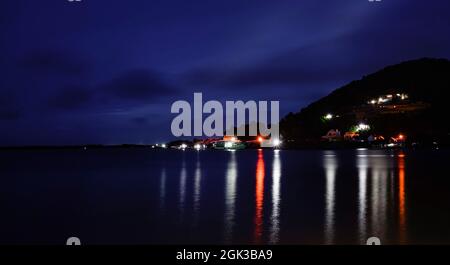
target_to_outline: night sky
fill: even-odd
[[[40,145],[149,143],[171,140],[170,124],[174,115],[170,113],[170,106],[176,99],[192,100],[194,92],[203,92],[204,99],[233,100],[280,100],[281,115],[297,111],[342,85],[391,64],[424,57],[450,58],[450,0],[385,0],[371,3],[366,0],[331,1],[323,0],[262,1],[238,0],[181,1],[123,0],[84,0],[80,3],[63,0],[0,0],[0,71],[0,145]]]

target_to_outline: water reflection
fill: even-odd
[[[358,176],[359,187],[358,192],[358,227],[360,243],[363,244],[365,243],[368,237],[367,234],[367,184],[368,166],[367,150],[358,150],[357,158]]]
[[[437,200],[449,201],[447,151],[438,153],[425,150],[408,150],[403,154],[397,150],[349,150],[325,152],[314,150],[284,150],[277,153],[272,150],[246,150],[234,152],[205,150],[199,154],[191,149],[184,152],[122,149],[111,152],[98,152],[92,155],[105,156],[90,162],[91,156],[71,157],[79,153],[51,153],[26,152],[3,154],[3,166],[8,174],[0,188],[5,191],[14,186],[16,192],[23,192],[6,200],[7,208],[16,209],[30,206],[27,200],[16,200],[31,194],[43,195],[38,205],[43,205],[59,194],[48,193],[57,189],[41,189],[55,184],[55,175],[68,174],[58,185],[74,184],[77,188],[89,183],[81,193],[76,188],[70,197],[82,196],[91,201],[100,200],[90,206],[90,210],[97,212],[95,216],[80,215],[70,226],[75,226],[88,218],[95,218],[94,225],[83,227],[87,232],[98,233],[98,238],[108,238],[115,227],[129,227],[114,241],[128,243],[169,244],[181,243],[192,244],[224,244],[224,234],[229,235],[233,242],[248,244],[256,242],[290,244],[311,244],[326,239],[327,243],[341,244],[358,243],[359,235],[363,244],[369,236],[380,236],[384,232],[383,244],[409,243],[414,244],[435,243],[450,243],[450,238],[445,236],[448,230],[445,225],[450,218],[447,205]],[[0,242],[29,242],[39,240],[35,235],[15,239],[20,229],[21,215],[3,215],[4,227],[13,226],[4,230]],[[42,177],[37,180],[23,171],[15,160],[19,159],[33,170],[41,170]],[[72,216],[76,213],[83,213],[83,209],[66,209],[64,201],[55,206],[63,216]],[[50,225],[39,222],[46,226],[39,227],[53,233],[42,240],[53,242],[63,231],[54,231]],[[78,163],[88,166],[75,168],[63,161],[74,158],[79,159]],[[43,206],[41,219],[53,217],[54,211]],[[98,230],[95,223],[112,222]],[[22,179],[35,185],[20,187]],[[122,218],[116,214],[129,212],[134,215]],[[199,217],[193,230],[194,210]],[[441,193],[433,193],[432,188],[438,186]],[[428,168],[413,161],[427,163]],[[96,177],[91,172],[103,173]],[[85,174],[89,179],[79,178]],[[112,176],[104,181],[107,174]],[[60,164],[66,167],[53,167]],[[110,164],[118,165],[111,169]],[[414,191],[422,194],[407,193]]]
[[[194,176],[194,189],[193,200],[194,220],[194,225],[196,225],[198,221],[199,212],[200,204],[201,183],[202,174],[201,173],[201,167],[199,153],[197,153],[197,158]]]
[[[274,150],[274,157],[272,169],[272,207],[271,224],[271,228],[269,241],[272,245],[279,241],[279,226],[280,204],[280,190],[281,168],[280,155],[279,150]]]
[[[336,173],[338,165],[335,152],[333,151],[325,151],[324,157],[325,179],[326,184],[325,195],[325,244],[332,244],[334,240],[334,230],[335,208],[335,181]]]
[[[358,178],[359,182],[358,199],[358,219],[360,243],[364,244],[368,237],[375,236],[379,238],[383,241],[386,241],[387,230],[389,232],[388,220],[395,219],[395,216],[389,216],[388,206],[396,204],[397,197],[394,197],[396,187],[394,168],[395,156],[386,154],[380,151],[358,150],[357,156]],[[398,202],[399,200],[398,212],[400,243],[405,242],[406,227],[405,204],[405,188],[404,155],[401,151],[397,159],[398,176]],[[368,203],[368,191],[370,188],[370,200]],[[368,227],[370,223],[371,230],[369,235]],[[370,222],[367,219],[370,213]],[[370,170],[370,176],[367,174]],[[370,204],[370,209],[367,205]]]
[[[387,201],[390,199],[387,195],[387,178],[389,167],[388,156],[384,155],[374,155],[376,154],[368,156],[371,169],[371,221],[372,227],[371,236],[375,236],[379,238],[383,241],[385,237],[386,223]]]
[[[166,188],[166,169],[163,167],[161,171],[160,180],[160,209],[164,210],[165,206]]]
[[[255,218],[254,222],[255,226],[254,239],[255,243],[261,243],[262,238],[263,224],[263,214],[264,192],[264,186],[265,168],[263,154],[263,152],[260,148],[258,151],[258,156],[256,170],[256,192],[255,196],[256,202],[255,200],[256,207]]]
[[[398,168],[399,172],[398,177],[399,181],[398,186],[399,184],[399,190],[398,194],[399,198],[399,227],[400,241],[401,245],[406,243],[406,221],[405,196],[406,198],[405,191],[405,164],[404,155],[402,151],[399,155],[398,160]]]
[[[180,220],[182,220],[184,212],[185,207],[186,187],[187,173],[186,164],[184,156],[183,157],[180,173],[179,188],[179,204]]]
[[[227,172],[226,170],[225,191],[225,242],[229,244],[232,240],[234,223],[235,221],[235,210],[236,192],[237,170],[236,155],[234,151],[229,151],[230,157],[228,161]]]
[[[364,245],[368,237],[375,236],[386,242],[390,242],[393,233],[396,240],[401,243],[406,242],[406,223],[405,157],[403,153],[396,155],[379,150],[358,149],[356,155],[357,183],[349,185],[341,190],[337,190],[338,168],[347,169],[347,160],[338,157],[339,151],[324,151],[322,162],[325,178],[320,185],[324,185],[324,244],[342,243],[336,235],[340,224],[336,224],[336,200],[337,194],[350,188],[355,195],[358,214],[353,217],[357,224],[356,228],[359,242]],[[267,184],[271,185],[266,204],[270,208],[270,212],[264,212],[264,204],[266,169],[263,150],[258,150],[257,154],[255,182],[255,210],[253,218],[253,242],[257,244],[265,242],[275,244],[280,242],[280,232],[283,228],[280,223],[281,201],[281,181],[286,181],[281,176],[281,151],[274,150],[269,174],[271,178],[267,179]],[[192,225],[197,226],[200,213],[200,202],[202,187],[202,174],[200,157],[198,153],[192,178],[188,179],[186,163],[183,157],[179,174],[179,204],[180,222],[190,221]],[[237,202],[238,168],[238,158],[236,152],[230,150],[227,154],[224,188],[224,226],[223,237],[225,243],[233,243],[240,220],[236,214],[239,206]],[[165,169],[162,169],[160,176],[160,204],[162,209],[167,206],[167,178]],[[193,198],[188,207],[193,210],[193,215],[185,217],[186,203]],[[353,163],[349,166],[355,168],[355,160],[349,160]],[[264,224],[267,230],[268,234],[264,236]],[[253,181],[252,177],[241,181]],[[347,204],[343,202],[343,207],[351,207]],[[347,181],[354,176],[348,175]],[[193,217],[193,220],[183,219]],[[344,242],[350,242],[347,238]]]

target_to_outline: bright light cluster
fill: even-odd
[[[227,148],[232,148],[233,146],[233,142],[225,142],[224,147]]]
[[[333,117],[334,116],[330,113],[329,113],[325,115],[324,118],[326,120],[331,120]]]
[[[275,139],[273,140],[273,144],[275,147],[279,147],[281,145],[281,141],[279,139]]]
[[[403,93],[398,93],[394,95],[390,94],[378,97],[378,99],[372,99],[368,101],[369,104],[374,105],[378,104],[382,104],[390,102],[394,99],[397,99],[404,100],[408,99],[408,95]]]
[[[359,132],[363,131],[367,131],[370,130],[370,126],[366,124],[362,123],[361,123],[357,125],[356,130]]]

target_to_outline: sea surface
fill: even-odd
[[[368,238],[374,236],[380,238],[382,244],[450,244],[450,150],[365,150],[252,150],[224,151],[214,150],[194,151],[194,150],[115,149],[19,150],[0,150],[0,244],[65,244],[67,238],[74,236],[80,238],[82,244],[364,244]]]

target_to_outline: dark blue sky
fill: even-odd
[[[66,0],[1,0],[0,5],[0,71],[0,145],[80,144],[91,143],[113,144],[124,143],[149,143],[173,139],[170,133],[170,124],[174,115],[169,113],[172,102],[179,99],[191,100],[194,92],[203,92],[205,99],[234,100],[279,100],[282,114],[298,110],[342,85],[391,64],[423,57],[450,58],[450,0],[385,0],[373,3],[363,0],[334,1],[330,0],[289,1],[233,0],[186,1],[116,0],[84,0],[80,3],[71,3]]]

